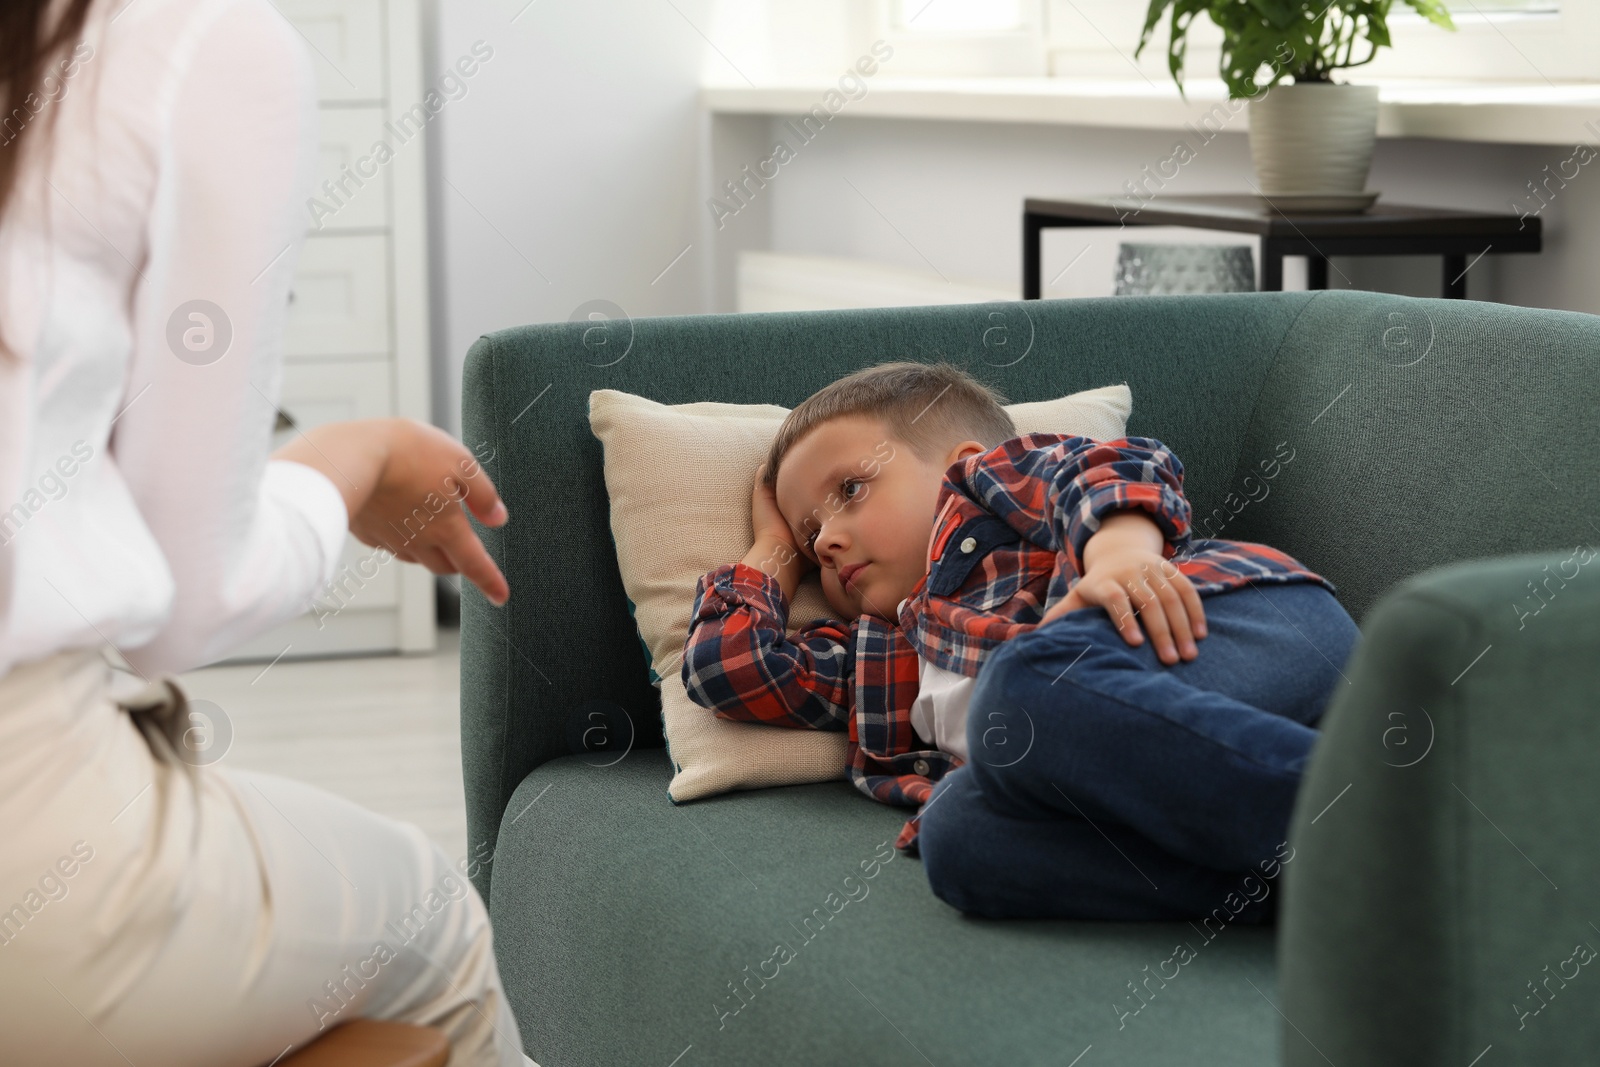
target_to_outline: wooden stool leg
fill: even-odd
[[[1466,256],[1462,254],[1445,254],[1443,258],[1443,297],[1450,299],[1466,299],[1466,277],[1467,269]]]
[[[1320,255],[1312,254],[1307,257],[1307,273],[1308,283],[1307,288],[1313,290],[1324,290],[1328,288],[1328,260]]]
[[[1273,240],[1263,239],[1261,246],[1261,281],[1260,290],[1264,292],[1281,291],[1283,287],[1282,269],[1284,253]]]
[[[1025,211],[1023,229],[1023,266],[1022,295],[1023,299],[1040,299],[1042,295],[1041,274],[1042,268],[1041,255],[1042,233],[1042,221],[1040,217]]]
[[[326,1034],[276,1063],[274,1067],[444,1067],[449,1057],[449,1045],[443,1033],[433,1028],[385,1020],[357,1019],[334,1028]]]

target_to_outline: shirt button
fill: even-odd
[[[975,538],[969,536],[962,541],[959,546],[960,551],[965,554],[970,554],[977,548],[977,542]]]
[[[929,773],[930,768],[928,762],[923,759],[917,759],[912,767],[917,775],[926,777]]]

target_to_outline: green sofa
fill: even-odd
[[[1600,1051],[1600,981],[1580,944],[1600,948],[1600,787],[1600,563],[1586,560],[1600,538],[1600,318],[1478,303],[1328,292],[1131,298],[543,324],[483,336],[467,355],[463,431],[508,501],[511,523],[482,533],[515,592],[503,610],[469,592],[462,607],[462,747],[472,848],[493,855],[475,882],[491,908],[498,961],[529,1053],[544,1067],[703,1067],[714,1064],[1031,1065],[1297,1065],[1595,1063]],[[958,361],[1017,402],[1127,381],[1135,402],[1128,433],[1160,438],[1182,458],[1198,533],[1274,544],[1330,578],[1364,634],[1332,703],[1290,827],[1293,855],[1276,880],[1278,928],[1232,924],[1223,900],[1210,923],[998,922],[967,918],[932,896],[917,858],[882,859],[908,812],[868,801],[843,780],[671,804],[656,697],[614,560],[599,446],[587,427],[586,396],[596,387],[630,391],[662,401],[795,402],[839,375],[891,357]]]

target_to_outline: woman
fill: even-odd
[[[160,686],[119,704],[102,646],[114,645],[145,680],[201,664],[308,608],[315,590],[332,577],[347,527],[372,545],[426,500],[454,497],[490,526],[507,518],[489,478],[447,434],[401,419],[325,425],[268,457],[287,300],[317,148],[313,80],[303,41],[265,0],[8,0],[0,9],[0,428],[0,1002],[0,1059],[9,1064],[263,1065],[357,1015],[406,1020],[444,1028],[457,1064],[527,1064],[494,961],[486,910],[459,870],[419,831],[293,781],[185,762],[174,742],[186,724],[181,695]],[[462,572],[500,604],[508,589],[458,506],[447,507],[395,552],[441,573]]]

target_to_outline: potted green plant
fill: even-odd
[[[1141,53],[1169,8],[1168,67],[1182,94],[1187,35],[1197,15],[1206,14],[1223,33],[1220,73],[1232,101],[1247,100],[1251,150],[1261,194],[1281,206],[1312,210],[1363,210],[1378,196],[1365,188],[1376,137],[1378,87],[1333,82],[1332,74],[1373,61],[1380,48],[1392,45],[1387,21],[1395,0],[1150,0],[1136,56]],[[1454,25],[1442,0],[1403,0],[1428,21],[1453,31]]]

